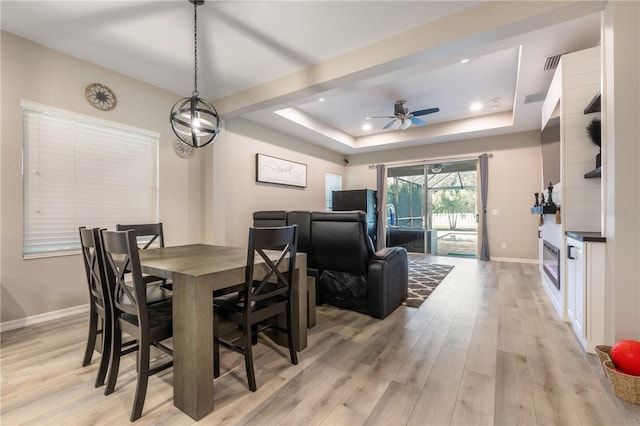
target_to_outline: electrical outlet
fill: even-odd
[[[507,244],[506,242],[502,242],[501,244],[501,248],[505,249],[507,248]]]

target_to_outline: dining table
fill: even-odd
[[[144,273],[172,280],[173,286],[173,397],[174,405],[195,420],[200,420],[214,409],[213,350],[213,313],[212,292],[244,283],[247,259],[247,248],[200,244],[186,245],[140,250],[140,263]],[[307,298],[306,253],[296,253],[296,271],[292,285],[292,322],[294,346],[298,352],[307,347]],[[256,278],[263,270],[264,260],[255,261]],[[287,262],[282,262],[281,268],[285,270]],[[273,252],[274,260],[280,252]],[[282,339],[281,344],[286,345],[286,339]]]

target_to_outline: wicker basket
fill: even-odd
[[[600,360],[601,365],[603,369],[603,371],[607,376],[607,371],[605,367],[604,366],[604,362],[607,361],[611,361],[611,352],[612,346],[602,345],[596,345],[595,348],[597,354]]]
[[[597,353],[601,361],[603,369],[610,382],[615,395],[624,400],[636,404],[640,404],[640,376],[635,376],[629,375],[617,370],[616,367],[611,358],[611,346],[600,345],[595,347]]]

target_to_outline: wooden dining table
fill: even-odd
[[[173,281],[173,361],[174,405],[194,419],[198,421],[214,409],[213,351],[213,315],[212,292],[244,282],[247,254],[247,249],[241,248],[201,244],[192,244],[180,246],[140,250],[140,260],[143,272]],[[292,298],[294,346],[298,352],[307,346],[307,300],[306,253],[296,253],[296,271],[292,288]],[[259,265],[265,262],[261,260],[256,262],[256,276],[261,272]],[[279,254],[274,252],[274,259]]]

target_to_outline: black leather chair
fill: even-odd
[[[288,226],[297,225],[298,229],[298,240],[297,251],[302,252],[307,254],[307,275],[318,278],[318,265],[311,239],[311,211],[288,211],[286,220]]]
[[[370,238],[367,233],[367,224],[365,212],[359,211],[349,212],[311,212],[311,240],[320,273],[318,283],[320,303],[325,303],[366,313],[377,318],[384,318],[392,312],[406,299],[408,286],[408,261],[406,249],[399,247],[391,247],[375,252]]]

